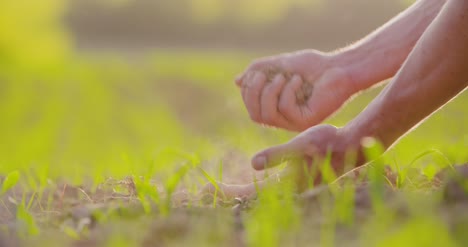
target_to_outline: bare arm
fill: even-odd
[[[365,137],[374,137],[383,143],[385,148],[389,147],[402,136],[450,100],[462,92],[468,85],[468,1],[462,0],[449,0],[421,37],[397,74],[390,83],[370,104],[364,111],[344,127],[340,129],[327,125],[321,125],[310,128],[285,144],[270,148],[258,153],[252,160],[253,168],[262,169],[280,164],[284,159],[305,157],[307,161],[323,158],[327,153],[331,153],[331,164],[338,173],[342,174],[347,152],[354,151],[361,153],[361,140]],[[362,165],[365,161],[361,155],[356,161],[357,166]]]
[[[312,166],[315,159],[320,159],[331,153],[331,164],[337,173],[344,173],[344,163],[350,151],[359,151],[361,139],[365,137],[374,137],[383,142],[384,146],[388,148],[399,138],[468,87],[468,1],[462,0],[449,0],[416,44],[400,70],[392,81],[363,112],[341,129],[326,125],[321,125],[310,128],[287,143],[266,149],[256,154],[252,160],[252,166],[256,169],[260,170],[277,165],[288,159],[304,158]],[[232,186],[224,186],[222,191],[227,191],[232,195],[249,195],[255,193],[255,184],[248,184],[236,187]],[[363,165],[365,160],[357,159],[357,165]],[[299,178],[298,184],[302,183],[304,178]]]
[[[345,48],[337,53],[334,58],[344,67],[348,67],[349,74],[358,90],[367,88],[381,81],[389,78],[395,75],[420,37],[439,12],[446,0],[420,0],[381,27],[363,39],[351,46]]]
[[[337,110],[354,94],[394,75],[424,31],[438,13],[445,0],[420,0],[409,8],[380,28],[362,40],[351,46],[331,54],[323,53],[313,50],[306,50],[258,59],[251,64],[243,74],[236,79],[236,83],[241,89],[243,100],[252,120],[259,123],[296,131],[302,131],[321,122]],[[303,86],[313,84],[313,90],[304,90]],[[299,95],[306,95],[306,101],[297,100]],[[290,79],[281,75],[298,75]]]
[[[347,125],[343,130],[354,139],[365,136],[372,136],[378,138],[387,148],[391,145],[401,136],[462,91],[468,86],[468,1],[460,0],[450,0],[444,7],[433,23],[429,27],[418,42],[401,69],[393,80],[375,100],[358,116]]]

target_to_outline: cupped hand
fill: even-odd
[[[252,120],[258,123],[294,131],[302,131],[323,121],[337,110],[357,91],[346,69],[339,65],[334,56],[312,50],[299,51],[255,60],[236,80],[236,84],[240,87],[244,103]]]

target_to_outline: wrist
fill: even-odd
[[[372,76],[371,73],[376,71],[366,64],[365,57],[359,50],[353,48],[338,51],[330,55],[330,59],[333,66],[342,70],[347,76],[346,80],[351,86],[355,91],[355,93],[368,88],[377,82],[372,80]]]
[[[357,128],[353,127],[348,122],[348,124],[338,129],[338,136],[339,134],[341,140],[345,145],[346,146],[351,148],[352,149],[360,149],[360,144],[362,140],[366,137],[369,137],[369,135],[364,133]]]
[[[399,123],[393,123],[394,121],[384,117],[384,115],[380,114],[378,110],[372,110],[366,109],[366,110],[349,122],[343,127],[340,129],[340,133],[343,137],[346,142],[351,143],[357,146],[362,146],[362,141],[366,138],[372,138],[381,144],[385,150],[389,148],[396,140],[400,135],[397,127]]]

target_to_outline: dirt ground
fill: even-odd
[[[151,212],[146,212],[139,201],[133,179],[129,177],[123,180],[110,179],[93,190],[86,186],[76,187],[63,183],[52,189],[47,189],[31,208],[41,232],[41,236],[29,238],[20,238],[26,227],[20,220],[15,219],[20,192],[20,188],[15,188],[2,197],[2,207],[0,221],[3,234],[0,237],[0,246],[29,246],[35,239],[65,232],[71,238],[70,246],[101,246],[111,234],[121,231],[134,236],[142,246],[183,246],[191,241],[220,243],[224,246],[246,246],[244,223],[249,214],[259,203],[256,198],[241,198],[219,199],[217,208],[213,208],[211,197],[207,200],[201,195],[193,196],[187,200],[172,200],[170,214],[165,214],[157,204],[151,204]],[[468,163],[454,169],[448,168],[438,173],[425,188],[412,194],[436,203],[433,212],[439,215],[454,233],[461,245],[467,244],[468,240],[462,230],[468,225],[468,195],[463,187],[468,176]],[[327,226],[328,222],[323,207],[336,202],[330,186],[320,186],[297,195],[295,200],[302,210],[303,220],[302,230],[293,238],[295,243],[303,243],[320,238],[320,229]],[[401,190],[395,188],[396,175],[387,169],[384,175],[388,181],[383,194],[386,207],[393,208],[397,222],[403,222],[411,213],[411,207],[405,199],[407,195]],[[372,215],[373,205],[368,181],[356,182],[356,172],[336,183],[339,187],[351,179],[355,182],[355,223],[359,225],[366,221]],[[339,246],[360,246],[358,227],[339,223],[335,225],[335,243]],[[115,191],[118,186],[120,192]],[[361,173],[366,171],[361,169]]]

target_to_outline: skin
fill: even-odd
[[[412,48],[404,63],[399,68],[395,76],[382,92],[372,101],[364,111],[342,128],[326,125],[320,125],[309,128],[287,143],[264,150],[255,155],[252,160],[252,165],[255,169],[260,170],[280,164],[285,160],[304,160],[310,167],[314,167],[314,161],[323,159],[327,153],[331,154],[331,164],[338,176],[344,172],[345,163],[349,163],[349,153],[354,154],[352,166],[360,166],[367,163],[362,154],[363,141],[370,137],[374,138],[383,144],[384,149],[388,149],[400,138],[468,87],[468,1],[460,0],[448,0],[443,6]],[[253,184],[236,186],[222,185],[222,189],[230,196],[253,195],[256,190]],[[385,61],[384,56],[375,56],[374,64],[388,64],[386,73],[381,70],[379,74],[390,74],[390,68],[399,63]],[[353,78],[379,78],[369,72]],[[294,170],[304,162],[291,162],[290,167]],[[361,54],[364,64],[366,59],[370,59],[368,54]],[[302,183],[304,179],[296,176],[298,183]],[[407,49],[409,45],[403,45],[400,49]],[[369,54],[380,54],[377,50]],[[207,190],[212,191],[208,186]]]
[[[354,94],[395,75],[421,35],[437,14],[444,3],[444,0],[424,0],[418,2],[363,39],[353,45],[332,53],[324,53],[314,50],[306,50],[283,54],[259,59],[255,61],[236,79],[236,83],[241,89],[242,96],[246,107],[252,120],[261,124],[282,128],[293,131],[302,131],[321,122],[336,111]],[[297,102],[296,94],[304,80],[314,85],[314,89],[307,102],[303,104]],[[285,72],[276,76],[269,76],[264,73],[270,68],[275,68],[279,72]],[[288,83],[285,74],[297,75]],[[273,77],[272,82],[268,81],[267,77]]]

